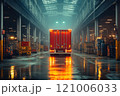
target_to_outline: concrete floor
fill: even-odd
[[[110,79],[115,80],[120,80],[120,61],[117,61],[114,59],[109,58],[105,57],[99,57],[95,55],[93,55],[81,54],[76,52],[69,56],[51,56],[47,53],[36,54],[32,54],[32,56],[28,56],[18,57],[11,59],[7,59],[0,63],[0,79],[9,80],[17,80],[25,80],[25,79],[29,80],[33,79],[31,80],[106,80]]]

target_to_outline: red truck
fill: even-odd
[[[71,54],[71,50],[72,52],[71,47],[71,34],[72,30],[71,29],[65,30],[55,30],[51,29],[49,30],[50,34],[50,54]]]

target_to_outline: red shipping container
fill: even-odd
[[[65,54],[66,52],[66,54],[71,53],[71,34],[72,30],[71,29],[67,30],[51,30],[53,29],[49,30],[50,32],[50,54],[54,54],[58,53],[56,54],[63,53]]]

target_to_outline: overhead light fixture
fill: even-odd
[[[90,30],[90,32],[93,32],[95,30]]]
[[[110,24],[110,22],[105,22],[106,24]]]
[[[22,27],[26,27],[26,25],[22,25]]]
[[[17,37],[14,38],[17,40]]]
[[[109,22],[113,20],[111,19],[107,19],[108,22],[109,20]]]
[[[66,21],[63,21],[63,25],[65,22]]]
[[[94,36],[94,34],[90,34],[90,36]]]
[[[100,34],[101,33],[105,30],[100,30]]]
[[[10,27],[9,30],[12,30],[14,28]]]
[[[107,28],[103,28],[103,30],[107,30]]]
[[[102,25],[99,25],[99,27],[102,27]]]
[[[5,16],[4,19],[9,19],[10,17],[9,16]]]
[[[60,22],[56,21],[56,25],[57,24]]]
[[[13,40],[16,38],[14,36],[10,36],[10,39]]]

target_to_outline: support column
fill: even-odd
[[[84,31],[82,31],[82,43],[84,43],[84,38],[85,40],[84,35]]]
[[[80,52],[80,32],[78,32],[78,49]]]
[[[79,42],[80,44],[81,37],[81,33],[79,31]]]
[[[41,32],[39,32],[39,37],[38,38],[39,42],[38,40],[39,44],[39,51],[40,53],[40,49],[41,45],[40,47],[41,41]]]
[[[43,41],[44,37],[43,39],[44,35],[42,31],[41,34],[41,51],[43,51],[44,41],[43,43],[44,39]]]
[[[77,38],[75,36],[75,45],[77,42]],[[77,35],[78,34],[74,35],[77,36]]]
[[[75,37],[76,35],[75,40],[75,48],[77,51],[77,49],[78,37],[76,32],[76,34]]]
[[[85,41],[84,31],[82,31],[82,52],[84,52],[84,39]]]
[[[27,25],[27,40],[29,43],[29,48],[30,46],[30,21]]]
[[[1,34],[0,38],[1,36],[0,45],[0,49],[1,61],[3,61],[3,33],[2,35],[3,27],[3,1],[1,0],[0,3],[0,14],[1,12],[0,17],[0,22],[1,20],[0,25],[1,25],[0,28],[0,36]]]
[[[19,51],[21,48],[21,16],[19,15],[17,19],[17,35],[19,46]]]
[[[78,45],[80,42],[80,32],[78,32]]]
[[[100,36],[99,35],[98,26],[98,19],[96,19],[95,22],[95,38],[94,38],[96,42],[96,37]],[[97,52],[97,49],[95,44],[95,54],[96,52],[98,56],[99,52]]]
[[[87,42],[90,42],[90,34],[89,27],[87,27]]]
[[[34,36],[34,43],[36,43],[36,28],[34,28],[34,34],[33,32]]]
[[[33,38],[34,36],[34,49],[36,49],[36,26],[34,29],[33,36],[34,34]]]
[[[27,25],[27,41],[30,41],[30,21]]]
[[[98,23],[98,19],[96,19],[95,22],[95,37],[98,37],[99,36]]]
[[[115,9],[116,17],[116,21],[115,19],[116,23],[116,26],[117,34],[116,47],[116,60],[120,60],[120,49],[119,51],[120,47],[120,1],[118,0],[115,6],[116,8]]]

